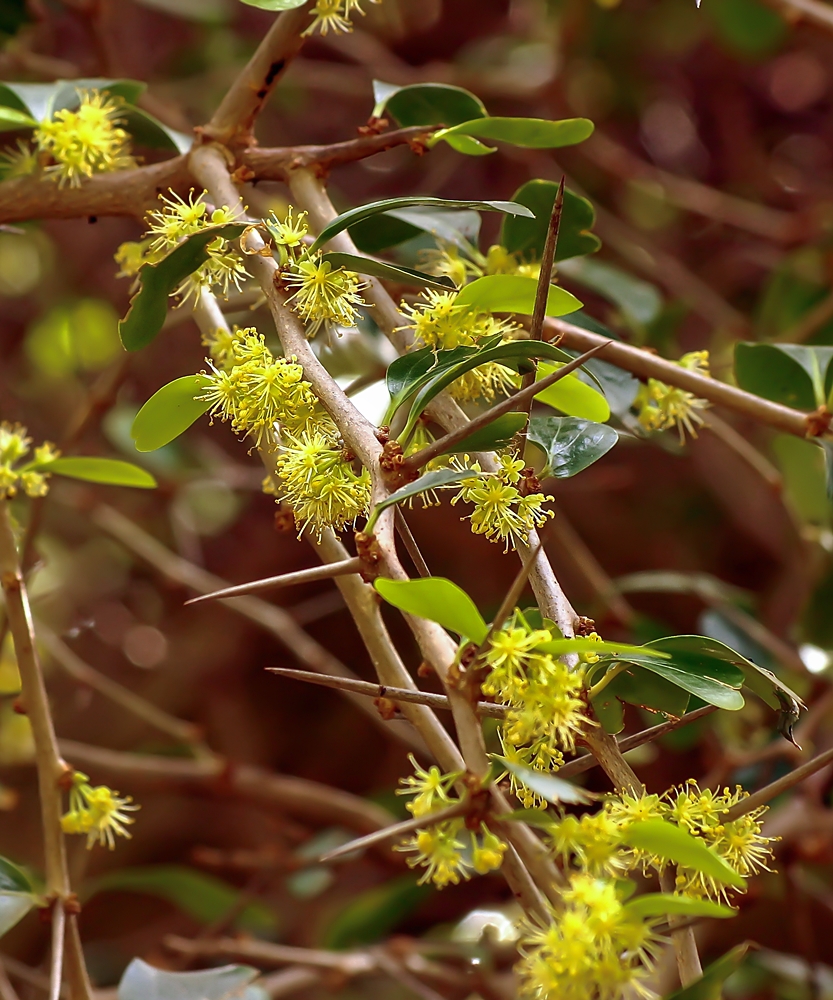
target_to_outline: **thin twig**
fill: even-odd
[[[417,571],[421,577],[426,578],[431,576],[430,570],[419,548],[401,509],[397,505],[394,515],[394,523],[397,532],[402,539],[406,549],[412,560]]]
[[[522,410],[525,403],[544,390],[573,372],[613,342],[603,338],[606,343],[598,343],[581,355],[573,359],[555,372],[504,400],[480,415],[468,424],[443,436],[424,448],[403,460],[402,468],[411,471],[416,471],[435,458],[441,455],[470,435],[493,422],[497,418],[507,413]]]
[[[384,685],[356,679],[335,677],[290,668],[266,667],[266,671],[285,677],[333,689],[350,691],[376,699],[384,698],[392,701],[426,705],[434,709],[450,710],[449,699],[445,695]],[[504,718],[506,714],[506,707],[489,702],[479,701],[474,705],[479,715],[497,718]]]
[[[348,976],[365,974],[376,970],[376,961],[365,952],[350,951],[340,952],[290,946],[252,939],[232,938],[223,938],[212,940],[193,940],[174,935],[169,935],[163,939],[165,947],[182,954],[198,957],[233,956],[251,959],[264,964],[281,965],[300,965],[337,971]]]
[[[742,800],[723,813],[724,822],[730,822],[769,802],[773,799],[794,787],[815,773],[833,762],[833,749],[829,749],[792,771]]]
[[[272,589],[324,580],[347,574],[360,572],[362,564],[360,558],[356,557],[341,562],[327,564],[229,587],[185,601],[186,606],[202,603],[208,601],[244,595]]]
[[[51,914],[52,924],[51,943],[49,1000],[59,1000],[61,994],[63,974],[63,968],[64,946],[66,934],[66,913],[62,899],[58,898],[53,904]]]
[[[0,961],[0,1000],[20,1000],[18,995],[7,975],[4,962],[7,960],[3,957]]]

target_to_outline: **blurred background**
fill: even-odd
[[[0,416],[73,453],[123,457],[146,466],[161,483],[153,493],[57,481],[45,502],[22,502],[17,513],[40,529],[27,555],[56,725],[74,765],[140,802],[132,841],[120,840],[114,853],[70,844],[92,974],[101,988],[113,985],[132,955],[180,970],[188,961],[162,947],[166,933],[213,938],[235,928],[268,940],[310,947],[342,947],[400,936],[401,946],[452,955],[460,976],[434,986],[443,996],[500,995],[511,960],[511,899],[501,877],[482,878],[442,892],[419,887],[400,856],[380,850],[346,866],[306,867],[304,859],[363,831],[361,810],[334,823],[323,809],[244,787],[237,774],[290,775],[340,788],[367,801],[367,820],[404,811],[392,788],[409,767],[400,723],[376,722],[337,693],[269,675],[265,666],[296,666],[297,628],[361,677],[373,677],[368,657],[333,585],[312,585],[266,594],[247,616],[216,603],[184,608],[200,569],[233,584],[311,566],[315,556],[276,515],[275,501],[261,493],[259,461],[224,426],[203,420],[161,451],[138,456],[128,434],[136,410],[165,382],[204,367],[204,349],[188,313],[172,313],[165,336],[137,355],[124,356],[115,328],[129,297],[112,256],[121,242],[142,236],[137,219],[94,218],[24,225],[23,234],[0,231]],[[567,178],[596,205],[600,254],[563,267],[561,281],[619,336],[671,358],[708,348],[715,377],[732,380],[732,346],[737,339],[833,345],[833,30],[754,0],[584,0],[385,0],[357,19],[353,34],[311,38],[290,68],[257,125],[263,146],[335,142],[354,137],[373,109],[372,82],[443,81],[472,89],[495,115],[592,118],[597,134],[583,145],[553,153],[510,148],[485,158],[463,158],[443,144],[421,158],[405,147],[336,170],[329,188],[337,208],[404,193],[507,199],[529,177]],[[675,434],[621,444],[577,479],[548,484],[558,511],[545,539],[557,573],[579,613],[593,617],[604,636],[643,640],[666,633],[712,634],[778,672],[813,706],[798,740],[809,751],[833,743],[828,669],[833,651],[833,533],[819,449],[712,411],[698,439],[680,447]],[[226,0],[0,0],[0,75],[6,80],[125,76],[149,82],[144,108],[183,133],[206,120],[268,27],[272,15]],[[757,879],[740,903],[741,918],[708,928],[701,944],[707,961],[748,936],[765,946],[732,982],[733,996],[797,998],[833,996],[833,834],[826,771],[774,815],[779,873]],[[714,715],[633,757],[650,792],[695,775],[705,782],[761,784],[795,765],[765,706],[751,701],[741,713]],[[41,856],[36,787],[26,720],[15,712],[16,672],[8,643],[0,669],[0,852],[37,873]],[[512,558],[472,533],[448,504],[408,515],[432,573],[453,577],[487,613],[496,609],[516,570]],[[31,914],[1,943],[8,972],[41,965],[49,932]],[[413,995],[413,983],[329,975],[301,985],[300,994]],[[378,368],[380,355],[347,336],[329,349],[328,364],[347,383]],[[161,722],[103,695],[102,676],[168,713]],[[269,317],[248,299],[230,303],[230,319],[269,334]],[[153,772],[89,747],[169,758],[171,773]],[[285,207],[287,192],[266,182],[245,193],[254,208]],[[390,616],[390,628],[414,672],[420,660],[401,623]],[[228,761],[220,774],[198,772],[204,746]],[[482,249],[497,238],[497,222],[485,216]],[[22,998],[39,996],[38,986],[14,979]],[[604,778],[590,771],[587,786],[604,790]],[[632,710],[632,732],[649,719]]]

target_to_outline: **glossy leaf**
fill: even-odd
[[[393,361],[387,369],[386,378],[386,387],[392,399],[383,422],[388,424],[399,407],[405,400],[439,373],[449,369],[478,353],[478,347],[460,347],[446,351],[435,351],[427,347],[416,351],[409,352]]]
[[[139,108],[127,105],[122,116],[125,130],[130,134],[134,142],[138,145],[166,150],[179,154],[185,154],[189,152],[193,143],[193,135],[189,135],[170,128],[150,114]]]
[[[535,219],[507,218],[502,224],[500,242],[509,252],[519,254],[525,259],[541,259],[551,216],[559,185],[550,180],[534,179],[527,182],[514,193],[513,200],[528,207],[534,213]],[[555,259],[559,261],[596,252],[601,247],[601,241],[591,231],[595,221],[595,211],[590,201],[565,188]]]
[[[825,403],[833,378],[833,347],[811,347],[789,344],[770,344],[741,342],[735,345],[735,376],[740,388],[772,401],[798,409],[811,411]]]
[[[404,875],[356,894],[334,918],[323,934],[322,947],[337,950],[373,944],[386,937],[433,892],[429,885],[419,885],[414,875]]]
[[[604,395],[584,382],[577,375],[572,379],[568,376],[558,381],[536,394],[535,399],[572,417],[601,424],[610,418],[610,408]],[[560,368],[564,367],[563,363],[542,363],[537,366],[536,381],[540,381],[553,374]]]
[[[373,112],[374,117],[390,116],[402,127],[429,125],[452,126],[487,116],[486,109],[478,97],[461,87],[438,83],[419,83],[400,87],[374,81],[374,95],[376,102]]]
[[[146,489],[156,488],[157,482],[149,472],[131,463],[122,460],[83,456],[58,457],[51,462],[32,464],[29,468],[48,473],[105,485],[122,486]]]
[[[665,1000],[721,1000],[724,982],[739,968],[749,948],[749,943],[741,943],[705,969],[702,976],[687,986],[667,996]]]
[[[608,425],[571,416],[563,417],[533,415],[530,420],[527,435],[529,442],[539,447],[546,457],[545,464],[539,476],[549,475],[558,478],[569,478],[584,470],[609,452],[618,441],[618,433]]]
[[[220,920],[233,911],[239,899],[239,891],[215,876],[180,865],[153,865],[116,869],[94,879],[89,889],[90,896],[107,891],[121,891],[141,893],[165,900],[201,924],[208,925]],[[236,918],[235,924],[246,931],[262,934],[274,932],[276,922],[274,914],[265,906],[256,901],[248,904]]]
[[[722,883],[741,888],[745,885],[744,879],[701,840],[672,823],[661,819],[651,819],[636,822],[625,828],[622,840],[629,846],[642,850],[683,867],[695,870],[709,876]]]
[[[686,896],[661,893],[651,893],[637,897],[624,905],[628,914],[638,919],[667,915],[713,918],[726,918],[736,916],[738,911],[733,908],[704,899],[698,899]]]
[[[454,454],[486,452],[495,450],[506,446],[511,443],[516,433],[524,427],[527,421],[527,413],[510,412],[499,417],[443,452],[443,454]]]
[[[0,937],[12,928],[31,910],[38,904],[38,897],[30,893],[12,893],[0,892]]]
[[[323,255],[323,259],[329,262],[333,268],[344,268],[362,274],[389,280],[402,284],[433,288],[448,291],[456,291],[456,286],[449,277],[432,275],[413,269],[349,253],[337,252],[330,252]]]
[[[259,1000],[268,996],[261,988],[249,986],[260,973],[256,968],[240,965],[229,965],[205,970],[188,972],[172,972],[154,967],[135,957],[124,972],[117,991],[117,1000],[233,1000]]]
[[[33,128],[37,126],[37,121],[24,111],[9,107],[0,107],[0,132],[14,131]]]
[[[315,241],[311,249],[319,249],[335,236],[355,224],[388,211],[416,207],[439,209],[475,209],[479,211],[495,211],[510,214],[531,215],[528,208],[506,201],[488,201],[445,199],[429,196],[412,196],[386,199],[353,208],[339,215],[324,227]]]
[[[477,243],[481,226],[481,218],[478,212],[470,210],[434,210],[411,208],[391,211],[382,215],[378,215],[350,227],[350,234],[359,250],[365,253],[374,254],[407,241],[425,232],[432,234],[437,240],[466,249]]]
[[[623,702],[679,719],[687,711],[690,699],[689,693],[658,674],[631,663],[628,668],[616,675],[592,700],[594,711],[608,732],[620,733],[624,725]]]
[[[514,313],[531,316],[534,310],[538,282],[535,278],[518,275],[485,275],[464,286],[454,302],[461,306],[466,305],[487,312]],[[566,290],[557,286],[551,285],[548,291],[546,315],[553,317],[562,316],[581,308],[582,303]]]
[[[242,3],[270,11],[282,11],[302,7],[306,0],[240,0]]]
[[[367,534],[371,533],[379,516],[384,509],[398,503],[408,500],[423,493],[459,482],[467,478],[475,477],[480,474],[467,470],[440,469],[427,473],[410,483],[398,489],[376,504],[367,523],[365,530]]]
[[[663,303],[662,296],[655,286],[607,262],[585,256],[573,258],[561,264],[559,270],[562,275],[590,289],[618,307],[626,320],[636,327],[642,327],[658,319]]]
[[[0,856],[0,893],[4,894],[11,893],[20,893],[29,894],[34,891],[34,887],[25,872],[16,865],[4,857]]]
[[[512,762],[501,756],[493,756],[525,786],[548,802],[555,804],[563,803],[568,804],[588,804],[592,801],[593,796],[581,788],[553,774],[549,774],[523,765]]]
[[[131,352],[146,346],[154,340],[163,326],[167,313],[169,297],[187,277],[199,268],[208,258],[207,246],[219,237],[229,240],[239,237],[246,228],[245,224],[229,224],[207,228],[189,237],[156,264],[145,264],[139,271],[140,289],[132,296],[127,314],[119,324],[119,333],[124,347]]]
[[[25,112],[38,121],[50,119],[57,110],[77,108],[80,102],[79,90],[99,90],[121,98],[129,105],[133,105],[146,88],[146,84],[140,81],[126,79],[80,78],[72,80],[59,80],[48,83],[27,83],[5,82],[0,85],[0,104]]]
[[[374,582],[374,587],[384,600],[406,613],[433,621],[464,638],[480,644],[488,634],[488,627],[470,597],[458,586],[450,580],[438,576],[404,581],[379,578]]]
[[[615,655],[623,659],[629,654],[639,654],[658,661],[669,659],[670,654],[661,650],[648,647],[610,641],[598,641],[587,638],[560,638],[543,642],[536,646],[536,652],[547,653],[556,657],[576,653],[594,653]]]
[[[556,148],[573,145],[586,140],[593,132],[593,123],[587,119],[577,118],[557,121],[529,118],[495,117],[479,117],[439,131],[428,141],[430,146],[441,140],[464,136],[495,141],[502,141],[517,146],[528,148]]]
[[[149,452],[159,449],[179,436],[210,408],[211,403],[195,398],[210,385],[210,380],[205,376],[197,374],[181,377],[160,388],[140,409],[132,423],[131,434],[138,452]]]

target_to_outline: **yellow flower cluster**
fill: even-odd
[[[507,845],[482,822],[478,831],[466,831],[464,817],[458,817],[421,828],[396,849],[416,854],[407,861],[411,868],[421,867],[425,869],[419,884],[431,881],[439,888],[470,878],[472,871],[480,875],[501,868]],[[427,771],[422,769],[411,755],[415,774],[401,780],[402,787],[396,794],[415,796],[406,806],[415,818],[426,817],[459,801],[451,792],[452,785],[462,776],[459,772],[444,774],[433,764]]]
[[[205,373],[206,387],[200,398],[210,403],[210,413],[230,423],[234,432],[251,436],[257,447],[275,453],[276,496],[289,503],[300,528],[309,527],[318,536],[326,528],[342,528],[367,512],[370,500],[370,478],[367,470],[355,471],[340,442],[337,428],[321,406],[310,385],[303,377],[303,369],[294,359],[274,358],[263,339],[253,327],[231,332],[220,330],[205,340],[214,360],[209,362],[210,371]]]
[[[339,268],[333,269],[329,262],[321,259],[310,257],[296,261],[290,270],[282,275],[285,286],[296,289],[288,301],[307,325],[307,335],[312,338],[324,324],[345,327],[356,327],[357,308],[365,303],[359,292],[361,285],[359,276],[354,272]]]
[[[643,983],[653,966],[660,939],[655,930],[658,921],[636,917],[624,905],[615,882],[584,873],[572,875],[562,895],[563,905],[557,913],[553,910],[547,923],[525,923],[519,943],[521,958],[516,967],[521,983],[521,994],[537,1000],[616,1000],[630,991],[637,995],[652,996]]]
[[[361,7],[361,0],[317,0],[312,10],[315,19],[302,34],[308,36],[317,30],[324,36],[331,30],[335,33],[343,33],[352,31],[352,26],[350,20],[351,13],[356,12],[360,14],[364,13]],[[381,0],[369,0],[375,3]]]
[[[500,342],[506,342],[524,334],[522,329],[509,321],[496,319],[490,314],[480,312],[468,306],[455,304],[457,293],[428,289],[422,299],[413,305],[402,302],[401,310],[410,322],[404,329],[410,329],[421,346],[428,346],[435,350],[449,350],[463,346],[474,346],[488,338],[501,337]],[[456,379],[449,388],[450,395],[460,401],[493,400],[497,394],[505,394],[520,385],[519,376],[513,370],[495,362],[488,362]]]
[[[28,497],[43,497],[48,491],[49,472],[38,471],[38,467],[59,457],[59,453],[50,442],[35,448],[32,462],[19,464],[31,451],[31,440],[27,435],[26,428],[18,424],[3,422],[0,425],[0,498],[13,498],[21,488]]]
[[[51,118],[41,121],[33,132],[34,149],[19,141],[17,150],[6,154],[7,167],[5,172],[7,176],[20,176],[35,172],[44,164],[46,176],[57,180],[60,185],[80,186],[82,179],[101,173],[122,170],[137,166],[130,152],[129,134],[122,128],[124,109],[121,99],[94,89],[78,90],[80,102],[77,110],[60,109]]]
[[[697,438],[697,427],[704,425],[704,419],[698,411],[708,407],[708,401],[698,398],[692,393],[650,377],[646,383],[641,384],[634,403],[639,421],[646,430],[656,432],[677,426],[681,444],[685,443],[685,432]],[[677,363],[682,367],[705,376],[709,375],[709,356],[707,350],[687,353]]]
[[[554,498],[540,493],[523,494],[519,487],[524,467],[523,461],[504,455],[499,457],[499,468],[494,474],[463,479],[459,491],[451,501],[452,505],[460,501],[472,504],[474,508],[471,514],[467,515],[474,533],[485,535],[491,542],[503,541],[506,549],[511,545],[525,541],[531,531],[555,514],[543,508],[544,503]],[[473,462],[469,467],[471,471],[479,473],[481,469],[479,463]]]
[[[236,221],[233,212],[226,206],[210,210],[205,200],[205,191],[196,196],[192,190],[186,201],[171,191],[171,197],[160,196],[161,207],[148,213],[148,238],[140,243],[128,242],[120,245],[114,257],[121,268],[119,275],[134,277],[143,265],[157,263],[180,244],[182,240],[212,226],[224,225]],[[182,282],[172,294],[186,301],[190,298],[196,299],[203,288],[216,290],[227,297],[230,287],[240,289],[241,283],[248,275],[240,255],[232,248],[230,241],[219,236],[207,246],[208,260]]]
[[[96,842],[114,849],[115,845],[115,834],[129,839],[131,835],[125,824],[132,824],[135,820],[127,814],[140,806],[132,805],[131,797],[119,797],[119,793],[106,786],[91,786],[87,775],[76,771],[73,776],[73,782],[70,792],[69,810],[61,819],[62,830],[68,834],[87,834],[87,848],[91,849]]]
[[[574,670],[548,653],[539,652],[538,647],[552,639],[549,631],[530,629],[520,615],[491,637],[484,661],[489,671],[482,685],[483,693],[509,708],[500,726],[500,737],[507,760],[543,771],[552,771],[563,763],[562,750],[573,750],[576,736],[588,725],[583,694],[585,671],[583,665]],[[531,790],[511,777],[513,790],[526,808],[536,805],[541,801]]]

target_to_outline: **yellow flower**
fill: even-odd
[[[301,34],[307,36],[318,30],[324,36],[332,29],[335,33],[351,32],[352,28],[349,18],[353,11],[363,14],[360,4],[362,0],[317,0],[312,10],[314,17],[313,23]],[[371,0],[371,2],[380,2],[380,0]]]
[[[40,122],[34,132],[33,138],[39,151],[50,156],[54,163],[46,167],[47,175],[57,177],[60,186],[67,182],[72,186],[80,186],[81,180],[99,173],[121,170],[136,166],[136,162],[129,152],[129,136],[121,126],[123,110],[121,100],[95,90],[79,90],[80,104],[76,112],[65,109],[57,111],[52,119]]]
[[[365,303],[359,293],[361,286],[357,273],[341,268],[333,269],[328,261],[307,259],[293,265],[293,269],[283,276],[286,286],[297,289],[288,300],[308,326],[308,336],[314,336],[323,324],[332,324],[345,327],[356,327],[357,308]]]
[[[62,828],[66,834],[86,834],[88,850],[96,843],[105,844],[113,851],[115,844],[115,836],[132,837],[126,826],[135,820],[127,814],[140,806],[132,805],[131,797],[119,797],[119,793],[106,786],[91,786],[87,775],[76,771],[73,776],[73,782],[70,792],[70,809],[61,819]]]
[[[554,498],[537,493],[524,496],[515,484],[520,479],[513,468],[506,466],[499,469],[495,474],[462,480],[459,492],[451,499],[452,506],[461,500],[473,505],[474,509],[468,516],[474,534],[483,534],[492,541],[503,541],[507,550],[511,544],[525,541],[530,531],[554,515],[552,511],[542,509],[545,502]],[[471,469],[480,472],[480,466],[473,462]]]
[[[416,818],[445,807],[454,801],[449,795],[450,789],[460,777],[462,772],[451,772],[444,775],[436,765],[432,765],[427,771],[420,767],[413,755],[409,755],[409,759],[414,769],[414,774],[400,780],[401,788],[396,790],[397,795],[412,795],[416,797],[405,806]]]
[[[303,211],[296,216],[293,215],[293,207],[289,206],[286,216],[280,221],[273,211],[270,216],[264,223],[277,244],[287,247],[295,247],[301,244],[309,231],[309,227],[307,223],[307,212]]]
[[[61,454],[49,442],[37,447],[34,453],[34,461],[21,466],[16,464],[30,452],[31,439],[26,435],[26,430],[22,425],[4,422],[0,424],[0,497],[13,498],[21,487],[28,497],[41,497],[47,493],[49,474],[30,467],[52,461]]]
[[[680,443],[684,445],[686,432],[696,439],[697,428],[705,422],[699,411],[709,406],[708,401],[697,397],[691,392],[669,385],[657,379],[649,378],[639,389],[634,403],[639,421],[647,431],[658,431],[677,426],[679,433]],[[676,363],[684,368],[705,376],[709,375],[709,356],[707,350],[687,353]]]

